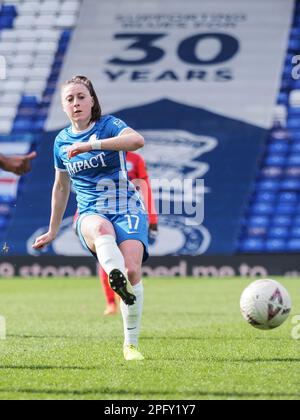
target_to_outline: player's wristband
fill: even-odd
[[[91,144],[92,150],[102,150],[102,141],[100,140],[93,140],[89,143]]]

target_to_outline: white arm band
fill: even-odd
[[[92,150],[102,150],[102,141],[100,140],[93,140],[89,143],[91,144]]]

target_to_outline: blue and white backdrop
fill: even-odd
[[[234,254],[241,221],[254,178],[258,160],[270,126],[279,88],[294,4],[293,0],[226,0],[190,0],[183,2],[179,0],[137,0],[101,2],[97,0],[86,0],[83,5],[78,27],[75,32],[61,76],[61,83],[76,74],[87,75],[94,83],[105,113],[112,113],[125,120],[130,126],[144,134],[147,144],[143,152],[152,178],[169,180],[204,179],[204,220],[202,224],[186,223],[186,214],[160,215],[160,234],[157,242],[151,249],[152,255],[167,255]],[[53,179],[52,148],[56,133],[69,123],[61,110],[59,90],[53,103],[44,139],[40,146],[39,157],[29,178],[25,192],[20,196],[14,222],[8,236],[12,245],[11,252],[18,254],[32,253],[31,246],[34,237],[45,229],[49,221],[51,188]],[[71,228],[75,203],[72,197],[59,238],[45,253],[65,255],[85,255]],[[161,207],[164,199],[164,191],[154,186],[157,207]],[[176,190],[172,200],[177,200]],[[193,199],[202,200],[201,195]]]

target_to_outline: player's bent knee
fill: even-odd
[[[110,223],[103,220],[101,223],[96,223],[92,228],[92,236],[94,240],[100,237],[101,236],[110,235],[114,237],[115,237],[115,231],[113,227]]]
[[[102,224],[96,227],[96,236],[100,236],[109,235],[115,236],[113,229],[109,226],[107,226],[103,224]]]

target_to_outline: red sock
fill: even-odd
[[[107,304],[115,304],[115,294],[114,292],[109,285],[108,276],[101,266],[99,270],[99,275],[101,280]]]

